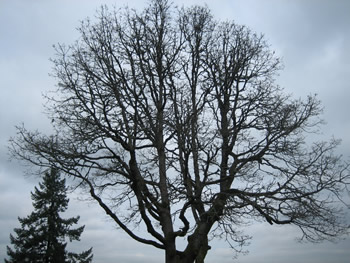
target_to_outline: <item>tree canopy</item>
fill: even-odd
[[[14,244],[14,249],[7,247],[7,253],[10,258],[9,260],[5,259],[5,263],[35,262],[52,263],[90,263],[93,257],[92,252],[92,248],[79,254],[66,251],[66,239],[79,241],[85,226],[72,229],[72,226],[78,223],[79,216],[66,219],[60,218],[60,213],[67,211],[69,200],[66,195],[67,189],[65,185],[65,179],[61,179],[58,171],[53,169],[49,172],[47,172],[43,178],[43,182],[39,184],[39,189],[36,186],[34,192],[31,193],[33,202],[34,211],[28,216],[24,218],[19,217],[18,219],[22,227],[14,229],[16,236],[10,235],[11,244]]]
[[[73,45],[58,45],[53,63],[58,86],[55,95],[48,97],[48,113],[56,133],[50,136],[18,127],[18,137],[12,139],[12,153],[17,157],[28,161],[40,167],[53,167],[79,180],[81,186],[90,194],[113,221],[132,238],[142,243],[165,250],[166,262],[203,262],[210,247],[209,242],[210,237],[224,237],[234,245],[243,245],[248,237],[239,233],[240,224],[260,219],[271,224],[291,224],[299,227],[303,238],[312,241],[337,238],[349,230],[338,201],[349,182],[348,164],[333,152],[339,140],[310,142],[306,135],[320,130],[322,108],[315,94],[303,99],[294,99],[275,83],[275,76],[281,68],[281,61],[270,48],[263,36],[231,21],[222,22],[215,20],[207,7],[176,8],[166,0],[152,0],[142,12],[128,9],[110,11],[105,6],[98,12],[96,21],[85,20],[79,29],[81,36]],[[133,223],[143,223],[147,231],[145,235],[132,231]],[[177,240],[184,237],[188,241],[184,250],[177,249]]]

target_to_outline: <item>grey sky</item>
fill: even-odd
[[[128,2],[129,6],[139,8],[145,5],[146,0],[118,1],[96,0],[0,0],[0,180],[0,262],[6,255],[6,247],[9,243],[9,235],[18,224],[17,216],[26,216],[32,211],[30,192],[38,182],[38,177],[24,177],[26,167],[16,161],[8,162],[7,149],[7,140],[16,133],[14,126],[24,123],[27,128],[50,132],[49,122],[43,113],[42,101],[42,93],[54,89],[55,81],[48,75],[52,69],[48,58],[55,56],[52,46],[58,42],[69,44],[74,42],[78,36],[76,29],[79,25],[79,21],[89,16],[93,18],[96,9],[102,4],[122,6]],[[343,142],[339,149],[346,159],[350,159],[350,80],[350,0],[206,0],[216,19],[234,19],[237,23],[246,25],[258,33],[263,33],[273,49],[283,58],[285,67],[276,81],[296,97],[302,97],[311,93],[317,93],[325,106],[324,115],[327,124],[324,128],[324,136],[326,140],[333,135],[337,138],[342,138]],[[254,236],[247,256],[240,256],[236,261],[243,263],[263,262],[275,263],[279,262],[290,263],[326,263],[331,262],[348,263],[350,256],[350,238],[335,244],[330,243],[314,244],[301,244],[294,241],[298,234],[297,229],[290,227],[272,227],[268,224],[258,223],[248,228],[247,232]],[[163,253],[154,248],[139,244],[128,237],[108,220],[95,204],[76,200],[80,193],[74,193],[71,197],[69,215],[81,215],[80,223],[87,226],[80,243],[72,245],[72,249],[82,250],[94,246],[95,263],[130,262],[163,262]],[[232,262],[232,254],[226,242],[213,242],[206,262]],[[203,4],[201,0],[173,0],[179,5]]]

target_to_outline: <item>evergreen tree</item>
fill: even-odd
[[[11,234],[10,239],[14,249],[7,246],[7,253],[10,259],[5,261],[6,263],[25,262],[62,263],[71,263],[75,262],[84,263],[88,263],[92,261],[92,248],[79,254],[66,251],[67,238],[71,241],[75,240],[79,241],[85,226],[74,228],[71,227],[79,222],[79,216],[66,219],[60,218],[60,213],[65,212],[68,206],[67,189],[65,185],[65,179],[61,179],[58,171],[52,168],[51,171],[46,173],[43,178],[43,182],[39,184],[39,190],[36,186],[35,189],[31,194],[34,210],[30,215],[24,218],[18,218],[22,228],[15,228],[16,237]]]

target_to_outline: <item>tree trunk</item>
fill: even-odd
[[[166,258],[165,262],[168,263],[181,263],[183,262],[178,255],[177,256],[175,252],[175,256],[173,253],[167,253],[166,251]]]
[[[195,260],[195,263],[204,263],[204,260],[210,247],[208,244],[208,240],[206,237],[205,240],[200,248]]]
[[[175,241],[174,244],[168,245],[167,246],[165,252],[165,262],[168,263],[180,263],[184,261],[181,261],[180,257],[177,253],[176,250]]]
[[[166,249],[165,252],[165,262],[168,263],[204,263],[204,260],[210,247],[208,244],[208,239],[206,238],[199,238],[199,236],[197,236],[196,240],[192,244],[191,248],[187,247],[187,249],[182,253],[181,254],[177,253],[175,245],[175,243],[174,246],[169,245]]]
[[[179,262],[184,263],[203,263],[208,251],[211,248],[208,244],[207,230],[208,224],[204,224],[200,227],[199,227],[201,231],[198,230],[190,236],[188,238],[188,244],[185,250],[181,255],[180,260]]]

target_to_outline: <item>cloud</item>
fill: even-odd
[[[267,263],[294,262],[307,263],[333,262],[346,263],[348,262],[349,254],[348,248],[350,244],[350,240],[340,243],[335,243],[327,242],[316,244],[301,242],[297,242],[297,238],[301,237],[301,234],[298,228],[291,226],[272,226],[266,223],[255,224],[246,230],[253,236],[252,244],[249,248],[249,255],[240,257],[237,261],[239,263],[254,263],[252,262]]]
[[[81,241],[70,244],[69,249],[76,251],[88,248],[93,245],[94,262],[125,262],[129,263],[138,262],[163,262],[164,258],[163,252],[158,249],[141,244],[131,238],[121,230],[116,228],[116,224],[109,218],[105,214],[94,202],[86,201],[81,201],[82,197],[75,193],[73,193],[70,198],[69,208],[67,212],[66,217],[76,216],[78,210],[81,217],[79,221],[79,225],[85,225],[84,231],[81,237]]]

